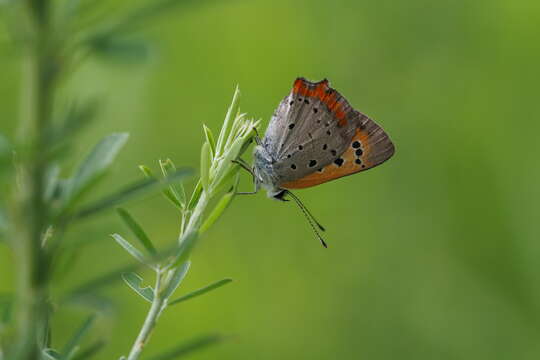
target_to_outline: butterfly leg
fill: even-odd
[[[234,194],[239,195],[253,195],[257,193],[258,192],[258,188],[255,175],[252,169],[250,168],[248,163],[244,160],[240,158],[239,158],[235,160],[232,160],[232,162],[237,164],[252,175],[253,181],[253,183],[255,187],[253,191],[249,192],[237,192]]]
[[[255,141],[257,145],[261,145],[262,143],[261,139],[258,132],[257,128],[254,127],[253,130],[255,133]]]

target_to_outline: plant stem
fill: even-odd
[[[165,299],[161,297],[160,292],[161,282],[163,274],[159,268],[156,272],[156,279],[154,291],[154,297],[152,304],[141,329],[136,339],[128,356],[128,360],[133,360],[138,359],[152,332],[157,322],[160,313],[161,313]]]
[[[45,176],[47,165],[45,156],[46,146],[45,134],[51,120],[53,98],[54,78],[47,43],[48,19],[48,1],[26,1],[26,20],[30,37],[23,56],[21,95],[21,115],[19,127],[19,146],[21,150],[16,159],[17,181],[12,190],[12,225],[10,238],[16,261],[18,311],[16,315],[17,327],[17,341],[14,359],[36,359],[41,357],[38,341],[40,327],[46,324],[48,288],[47,280],[48,276],[47,257],[41,246],[41,240],[47,224],[48,210],[43,200]]]
[[[184,233],[180,234],[179,241],[180,241],[183,234],[188,234],[191,232],[197,231],[201,224],[203,219],[203,215],[209,201],[209,197],[206,191],[203,190],[199,199],[189,219],[189,221],[185,229]]]
[[[156,272],[156,278],[154,290],[154,298],[140,331],[129,353],[127,360],[137,360],[144,348],[155,326],[160,315],[166,306],[167,306],[168,298],[161,296],[160,292],[161,282],[164,274],[159,268]],[[202,218],[209,201],[208,195],[203,191],[190,217],[187,225],[185,229],[185,234],[197,230],[202,222]],[[181,267],[177,267],[174,272],[181,271]],[[182,235],[181,233],[178,239],[181,239]],[[170,277],[173,278],[174,274]]]

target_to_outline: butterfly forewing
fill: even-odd
[[[340,154],[344,152],[356,129],[354,111],[343,97],[333,89],[329,88],[326,80],[316,83],[309,82],[304,79],[297,79],[291,93],[281,102],[272,119],[263,142],[276,161],[274,168],[279,178],[288,181],[301,178],[333,162]]]

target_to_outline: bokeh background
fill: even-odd
[[[232,285],[169,310],[160,321],[146,352],[149,356],[197,335],[215,332],[230,335],[229,341],[190,356],[195,359],[537,359],[540,355],[540,284],[539,165],[540,102],[538,98],[540,51],[540,2],[529,0],[451,1],[325,0],[240,0],[196,2],[162,18],[137,34],[151,40],[155,51],[144,66],[94,60],[82,68],[64,91],[71,96],[103,99],[99,120],[83,135],[69,163],[76,164],[100,137],[113,131],[130,131],[131,137],[111,175],[101,185],[101,194],[139,177],[137,164],[157,165],[157,159],[169,157],[178,164],[198,168],[199,150],[203,140],[202,123],[218,130],[237,83],[242,91],[241,109],[265,124],[298,75],[317,81],[325,77],[358,109],[376,119],[390,135],[397,147],[396,156],[379,168],[297,193],[327,228],[328,249],[322,249],[295,205],[267,200],[265,194],[237,198],[219,223],[207,234],[194,255],[192,270],[182,291],[191,290],[224,277],[234,278]],[[80,260],[55,290],[56,294],[129,261],[128,255],[107,236],[112,232],[129,233],[112,213],[85,223],[67,237],[81,242]],[[98,322],[99,332],[110,339],[102,359],[117,358],[131,346],[148,306],[122,283],[103,291],[117,307]],[[130,203],[128,207],[162,248],[175,241],[179,221],[174,209],[158,195]],[[18,58],[5,51],[1,59],[0,104],[2,133],[13,134],[16,120],[20,71]],[[60,312],[53,325],[55,337],[60,341],[77,327],[86,310],[71,307]],[[10,290],[14,276],[8,250],[0,247],[0,290]],[[110,1],[111,16],[134,2]],[[248,175],[240,186],[251,189]]]

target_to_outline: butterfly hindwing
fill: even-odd
[[[343,125],[347,130],[352,129],[352,136],[345,142],[342,151],[333,156],[328,163],[314,171],[307,172],[303,177],[297,178],[288,177],[286,182],[281,183],[279,187],[290,189],[306,188],[372,168],[380,164],[390,158],[394,153],[394,146],[388,136],[380,126],[376,124],[373,120],[348,106],[346,115],[343,117],[347,122]]]

